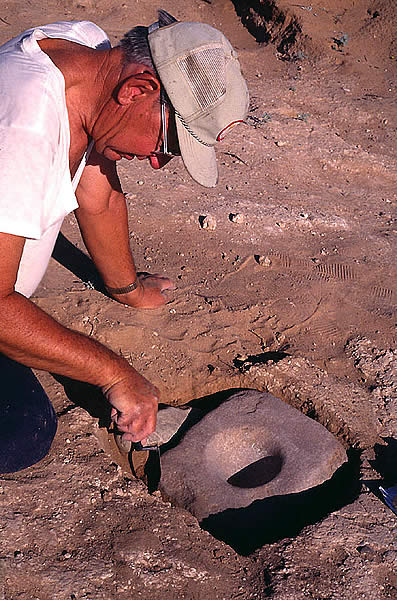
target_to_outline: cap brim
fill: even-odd
[[[218,181],[218,173],[215,150],[213,146],[207,146],[201,143],[191,135],[180,121],[177,114],[175,116],[179,147],[181,152],[182,159],[187,170],[193,179],[200,184],[206,187],[215,187]]]

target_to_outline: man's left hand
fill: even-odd
[[[169,299],[168,293],[176,288],[171,280],[158,274],[142,273],[138,273],[138,288],[128,294],[112,295],[116,300],[124,304],[141,309],[152,309],[160,307],[167,303]]]

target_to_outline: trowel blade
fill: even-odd
[[[137,455],[145,452],[149,453],[144,469],[145,473],[145,478],[149,491],[155,491],[158,487],[161,476],[161,455],[160,446],[164,445],[175,435],[189,415],[191,409],[185,409],[168,406],[160,407],[157,417],[156,431],[149,435],[144,445],[140,442],[132,444],[132,449],[130,455],[130,461],[134,466],[134,459],[138,458]]]
[[[157,419],[156,431],[149,435],[145,445],[150,446],[156,444],[159,446],[165,444],[175,435],[187,418],[192,408],[181,408],[169,406],[159,408]]]

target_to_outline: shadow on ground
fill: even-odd
[[[61,233],[58,236],[53,252],[52,257],[59,263],[88,285],[92,286],[95,289],[107,295],[103,282],[92,260],[83,252],[75,246]]]
[[[321,485],[301,493],[277,496],[254,502],[246,508],[230,509],[208,517],[200,523],[201,527],[216,538],[225,542],[241,555],[247,555],[266,544],[273,543],[287,537],[297,536],[305,526],[316,523],[332,512],[352,502],[358,497],[360,489],[359,476],[359,453],[351,449],[348,453],[349,459],[334,475],[330,480]]]

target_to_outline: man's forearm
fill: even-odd
[[[113,164],[97,155],[93,159],[95,164],[86,167],[76,193],[80,207],[75,212],[85,244],[107,287],[111,289],[127,288],[136,282],[136,270],[129,243],[128,217],[125,199]],[[163,292],[172,287],[172,283],[169,279],[157,275],[149,276],[140,277],[137,282],[137,286],[127,293],[118,293],[110,291],[113,298],[119,302],[137,308],[157,308],[163,305],[167,299]]]
[[[119,429],[133,441],[140,441],[152,433],[155,427],[159,391],[121,357],[92,339],[64,327],[22,295],[14,291],[15,283],[25,240],[19,236],[0,233],[0,271],[2,275],[0,282],[0,351],[17,361],[31,367],[56,373],[99,386],[112,407],[110,416]]]
[[[145,274],[138,279],[129,243],[127,210],[124,197],[122,193],[112,192],[108,207],[101,210],[78,208],[76,212],[81,232],[86,246],[113,298],[122,303],[138,308],[157,308],[166,302],[166,297],[162,292],[174,286],[169,279],[158,275],[149,276]],[[135,284],[129,293],[117,293],[113,288],[126,288]]]
[[[13,359],[30,367],[52,372],[102,387],[111,385],[121,376],[124,370],[129,368],[128,363],[104,346],[94,340],[67,328],[60,324],[25,297],[15,292],[0,300],[0,308],[2,319],[0,334],[0,351]]]
[[[120,192],[113,191],[111,195],[108,206],[100,211],[93,208],[80,208],[76,210],[76,214],[84,242],[106,285],[115,288],[123,287],[132,283],[136,277],[136,271],[129,243],[128,220],[124,195]]]

